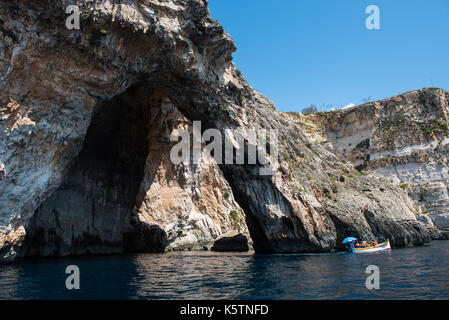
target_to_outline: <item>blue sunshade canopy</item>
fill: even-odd
[[[357,241],[357,239],[353,237],[348,237],[344,239],[343,242],[344,243],[349,243],[355,241]]]

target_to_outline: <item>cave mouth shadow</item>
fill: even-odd
[[[163,229],[156,225],[150,225],[137,219],[137,211],[141,205],[138,195],[144,175],[146,162],[150,149],[150,142],[149,135],[152,124],[151,119],[151,110],[161,104],[164,96],[161,92],[140,86],[135,86],[102,106],[90,125],[86,138],[83,150],[80,154],[80,160],[88,170],[98,170],[93,174],[98,176],[105,183],[102,191],[108,194],[106,208],[110,205],[115,205],[116,210],[112,210],[125,224],[122,234],[122,242],[123,252],[163,252],[168,244],[167,235]],[[149,100],[156,100],[156,105],[149,104]],[[147,99],[154,96],[154,99]]]
[[[239,179],[244,180],[248,178],[248,173],[238,165],[221,165],[220,167],[233,192],[234,198],[245,214],[245,221],[251,238],[253,243],[253,248],[256,254],[273,254],[275,252],[260,222],[255,213],[251,208],[251,205],[247,195],[238,184]],[[247,153],[245,153],[245,157],[247,157]]]
[[[159,93],[156,98],[149,99],[156,91],[136,85],[110,100],[100,102],[97,106],[91,122],[88,128],[82,148],[59,188],[48,198],[44,201],[36,211],[28,228],[27,256],[78,255],[104,253],[143,252],[163,252],[167,244],[167,236],[164,230],[138,221],[136,211],[139,205],[137,200],[145,170],[145,166],[150,150],[148,135],[151,127],[151,109],[157,107],[149,102],[158,101]]]

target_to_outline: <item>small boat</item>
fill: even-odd
[[[352,254],[353,253],[370,253],[380,251],[391,251],[391,246],[389,240],[388,240],[385,242],[374,246],[370,246],[361,248],[357,248],[351,247]]]
[[[381,251],[391,251],[391,247],[389,239],[387,239],[387,241],[373,246],[369,246],[357,248],[354,246],[354,242],[358,239],[351,237],[344,239],[343,243],[348,244],[349,244],[348,248],[348,252],[349,251],[353,253],[369,253]]]

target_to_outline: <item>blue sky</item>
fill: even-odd
[[[432,86],[449,90],[449,0],[276,0],[209,0],[210,15],[219,21],[236,42],[238,49],[234,56],[234,61],[238,69],[242,71],[250,85],[274,101],[278,109],[284,111],[298,111],[312,104],[320,107],[324,104],[340,108],[352,103],[360,104],[366,99],[376,100],[386,98],[408,91]],[[377,5],[380,10],[380,30],[368,30],[365,26],[366,15],[365,10],[368,5]]]

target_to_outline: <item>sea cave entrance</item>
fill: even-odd
[[[137,224],[134,215],[136,201],[144,173],[146,160],[149,153],[151,137],[149,135],[152,124],[152,114],[157,108],[164,96],[160,91],[138,87],[133,87],[122,94],[110,100],[99,103],[86,134],[83,147],[60,186],[37,210],[27,230],[28,237],[27,256],[41,255],[48,256],[106,253],[118,253],[130,251],[163,251],[165,243],[164,232],[157,228],[143,228]]]

